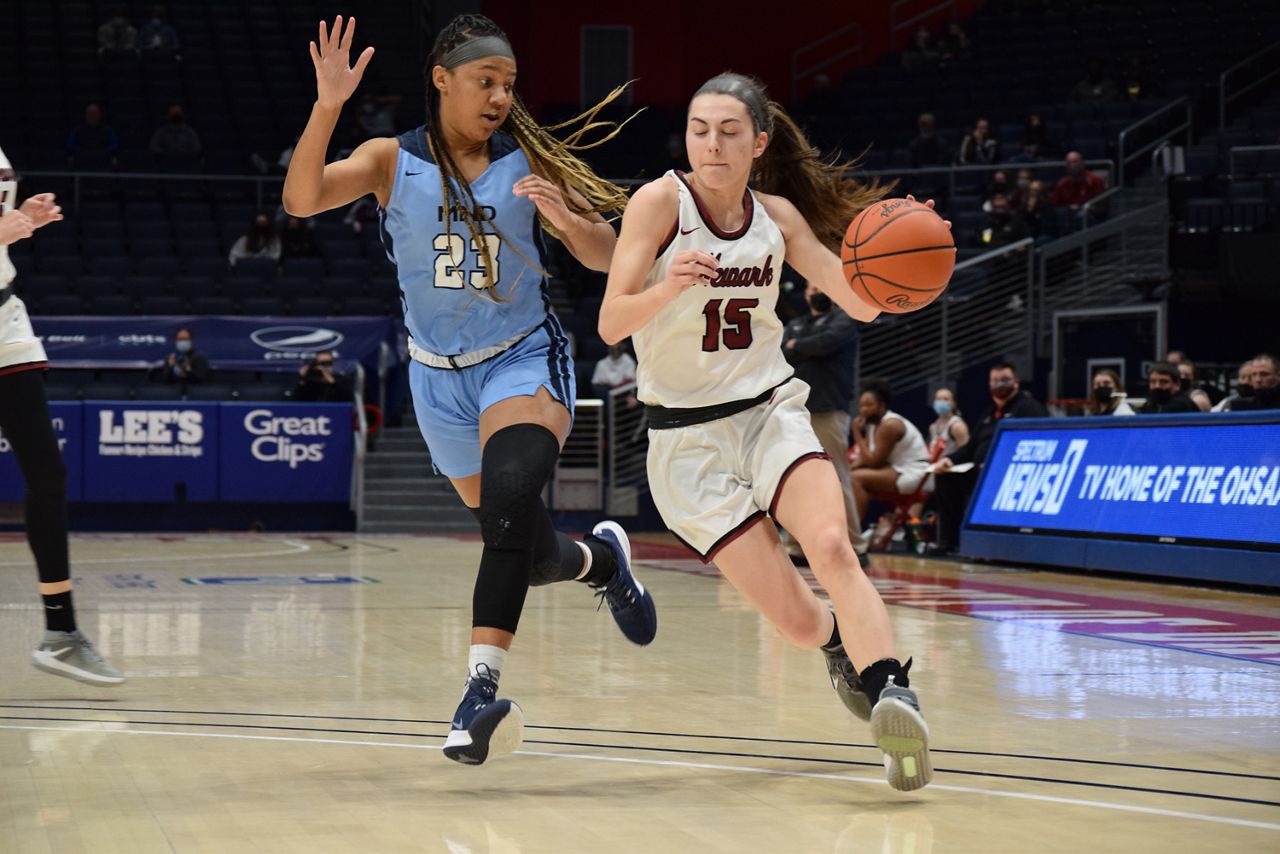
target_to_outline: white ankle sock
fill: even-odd
[[[577,544],[584,554],[584,565],[581,571],[575,580],[581,580],[587,576],[591,569],[593,560],[591,552],[588,546],[583,542],[579,541]]]
[[[474,644],[469,647],[468,664],[468,678],[489,678],[495,682],[499,680],[501,671],[504,667],[507,651],[494,645]]]

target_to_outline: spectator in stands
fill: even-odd
[[[985,188],[985,199],[982,207],[983,211],[989,213],[992,208],[992,202],[996,195],[1003,195],[1009,198],[1014,188],[1009,181],[1008,174],[1003,170],[999,170],[992,174],[991,180]]]
[[[179,50],[180,42],[176,30],[166,20],[164,6],[154,6],[150,11],[148,20],[144,24],[138,36],[138,45],[142,51],[158,54],[174,54]]]
[[[283,258],[312,257],[318,257],[321,253],[310,228],[303,220],[292,216],[286,216],[281,237],[281,254]]]
[[[989,120],[980,117],[976,122],[974,128],[964,139],[959,151],[958,162],[962,165],[976,165],[991,164],[997,162],[999,158],[999,143],[991,136]]]
[[[1071,92],[1071,101],[1077,103],[1098,105],[1119,103],[1123,101],[1119,88],[1104,72],[1100,61],[1094,59],[1089,61],[1084,78],[1078,82]]]
[[[1149,370],[1147,379],[1148,385],[1148,394],[1146,402],[1138,411],[1139,414],[1189,413],[1201,411],[1182,390],[1181,378],[1177,367],[1167,362],[1156,362]]]
[[[1254,389],[1250,383],[1252,368],[1252,359],[1241,364],[1238,369],[1235,390],[1229,394],[1211,408],[1213,412],[1230,411],[1237,402],[1243,399],[1252,398],[1254,394]]]
[[[211,371],[207,358],[197,349],[190,328],[180,327],[176,332],[174,338],[174,350],[165,360],[162,366],[151,374],[153,381],[191,385],[204,383],[209,381]]]
[[[75,167],[77,158],[82,154],[89,155],[95,154],[104,155],[115,165],[119,151],[119,138],[113,128],[104,121],[101,107],[95,103],[90,103],[85,107],[84,122],[70,132],[66,145],[69,165]]]
[[[377,229],[379,220],[379,206],[376,199],[373,195],[367,195],[353,203],[344,217],[343,222],[350,227],[354,233],[359,234],[363,232],[365,228]]]
[[[852,487],[856,506],[865,512],[874,496],[910,496],[919,491],[929,473],[929,453],[922,435],[915,425],[890,409],[892,395],[889,383],[883,380],[869,380],[859,398],[859,416],[854,420],[852,434],[859,454],[852,466]]]
[[[959,531],[969,499],[977,483],[980,468],[984,463],[998,424],[1003,418],[1044,417],[1048,414],[1046,409],[1028,393],[1022,390],[1014,366],[1003,361],[990,369],[989,376],[989,389],[993,403],[974,427],[970,442],[938,460],[938,475],[935,479],[935,501],[939,515],[939,540],[930,553],[942,555],[953,553],[959,547]],[[951,472],[953,467],[974,462],[974,468],[961,472]]]
[[[1038,241],[1045,236],[1044,219],[1048,202],[1043,181],[1033,181],[1024,196],[1020,209],[1026,235],[1034,238]]]
[[[198,134],[192,126],[186,122],[185,112],[181,104],[173,104],[168,108],[167,121],[156,129],[152,136],[149,147],[153,153],[162,155],[175,154],[201,154],[202,144]]]
[[[935,455],[933,450],[941,445],[941,455],[950,455],[970,441],[970,431],[958,408],[953,391],[943,386],[934,393],[933,408],[937,416],[928,429],[929,446],[931,457]]]
[[[375,95],[367,92],[363,96],[357,119],[357,123],[367,138],[390,136],[394,136],[396,132],[396,112],[401,99],[400,95]]]
[[[935,118],[931,113],[923,113],[917,118],[918,134],[909,144],[910,158],[912,167],[917,168],[931,166],[946,165],[946,157],[941,140],[936,131]]]
[[[1175,366],[1188,359],[1188,358],[1184,351],[1176,349],[1172,349],[1167,352],[1164,361]]]
[[[620,342],[609,347],[606,357],[597,362],[592,374],[591,383],[594,394],[601,399],[608,399],[611,390],[635,382],[637,365],[635,360],[629,353],[625,344]],[[625,400],[626,408],[631,409],[638,405],[638,401],[633,392]]]
[[[229,253],[229,263],[233,268],[239,260],[246,258],[267,258],[279,262],[282,252],[281,240],[274,234],[271,221],[266,214],[257,214],[247,233],[238,238]]]
[[[1126,416],[1135,414],[1132,408],[1127,402],[1119,374],[1111,369],[1104,368],[1095,372],[1092,381],[1091,397],[1085,409],[1087,415],[1105,415]]]
[[[1188,396],[1200,411],[1210,411],[1214,402],[1205,386],[1200,382],[1195,363],[1184,357],[1181,361],[1177,362],[1175,366],[1178,370],[1181,382],[1182,392]]]
[[[1067,208],[1077,212],[1082,205],[1105,191],[1105,184],[1099,176],[1085,168],[1084,159],[1079,151],[1069,151],[1065,158],[1066,174],[1058,180],[1050,197],[1050,201],[1054,206]]]
[[[952,64],[969,60],[972,55],[972,47],[971,42],[958,21],[951,21],[947,26],[945,33],[938,40],[938,48],[943,65]]]
[[[1024,167],[1018,170],[1013,186],[1007,193],[1011,206],[1017,209],[1022,209],[1029,194],[1034,177],[1031,169]]]
[[[940,57],[928,28],[922,24],[917,30],[913,41],[904,51],[902,55],[902,65],[909,72],[936,65]]]
[[[351,402],[354,398],[353,386],[349,377],[336,373],[334,352],[327,350],[323,350],[316,353],[310,362],[299,369],[299,380],[289,395],[290,400],[304,402]]]
[[[808,284],[803,293],[807,311],[786,323],[783,336],[783,354],[795,370],[795,376],[810,385],[810,393],[806,404],[814,431],[825,452],[833,459],[843,494],[848,535],[856,551],[865,553],[866,545],[861,533],[860,511],[866,510],[866,505],[856,503],[851,484],[848,457],[858,341],[857,324],[825,294],[813,284]],[[799,545],[788,535],[783,542],[793,557],[802,555]]]
[[[1029,236],[1021,212],[1012,209],[1006,196],[1002,193],[997,193],[991,200],[991,209],[987,215],[987,223],[981,234],[983,244],[991,248],[1003,247]]]
[[[1247,376],[1248,386],[1252,388],[1253,396],[1242,399],[1232,406],[1232,411],[1280,409],[1280,361],[1273,355],[1262,352],[1248,363],[1250,367]]]
[[[137,31],[128,19],[128,10],[122,7],[116,10],[112,18],[99,27],[97,34],[100,56],[136,53],[137,43]]]

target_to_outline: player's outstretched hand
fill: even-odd
[[[693,286],[708,284],[719,275],[719,264],[715,257],[704,250],[692,249],[678,252],[673,259],[666,278],[661,285],[672,291],[672,297]]]
[[[318,42],[310,42],[310,52],[316,72],[317,84],[317,100],[321,107],[337,110],[348,100],[358,85],[366,68],[374,53],[374,47],[366,47],[357,60],[353,68],[350,64],[350,52],[355,30],[355,18],[348,20],[344,34],[342,15],[337,15],[331,32],[323,19],[319,24]]]
[[[38,229],[52,222],[63,220],[62,208],[57,204],[53,193],[41,193],[28,198],[18,209],[29,218],[34,229]]]
[[[929,199],[923,203],[930,209],[935,208],[935,200]],[[912,195],[907,195],[906,197],[908,201],[914,202],[919,201]],[[944,222],[950,230],[952,228],[952,224],[950,220],[944,220]]]
[[[539,212],[553,228],[562,233],[572,226],[572,218],[577,215],[570,211],[559,188],[544,178],[531,174],[522,178],[513,185],[513,195],[529,198],[535,204]]]
[[[30,218],[20,210],[15,210],[0,217],[0,245],[7,246],[17,241],[31,236],[34,231],[35,227]]]

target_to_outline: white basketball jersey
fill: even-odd
[[[868,446],[875,451],[877,429],[892,420],[900,421],[904,428],[904,434],[897,442],[889,455],[888,462],[893,469],[900,472],[909,472],[928,466],[929,454],[922,435],[915,425],[897,413],[890,410],[884,414],[879,423],[869,425],[867,431]]]
[[[783,326],[775,311],[785,247],[782,232],[750,190],[744,195],[745,221],[734,233],[720,230],[701,204],[681,172],[671,171],[664,177],[677,182],[679,197],[678,221],[659,252],[646,284],[646,289],[664,280],[676,254],[687,249],[702,249],[719,259],[720,274],[710,285],[687,288],[632,337],[638,359],[637,382],[639,400],[649,405],[677,408],[701,407],[754,398],[787,380],[793,374],[781,351]]]
[[[0,152],[0,216],[7,215],[15,209],[17,191],[17,185],[12,167],[1,149]],[[7,246],[0,246],[0,288],[9,285],[16,276],[16,271],[9,257]]]

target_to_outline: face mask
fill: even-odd
[[[184,118],[183,114],[178,113],[170,115],[169,119],[171,123],[175,124],[179,124],[183,123]]]
[[[1014,386],[1011,382],[994,386],[990,390],[993,398],[1000,401],[1004,401],[1010,398],[1014,393]]]
[[[176,340],[175,347],[176,351],[180,353],[186,353],[190,352],[192,344],[190,340],[185,339],[183,340]]]
[[[1107,386],[1100,386],[1093,389],[1093,399],[1100,405],[1105,405],[1109,404],[1113,396],[1113,391],[1111,387]]]
[[[1150,389],[1148,395],[1151,400],[1157,404],[1162,404],[1166,403],[1172,398],[1173,394],[1170,389],[1161,388],[1159,389]]]
[[[1244,398],[1251,398],[1255,396],[1256,391],[1252,385],[1246,383],[1242,383],[1237,386],[1237,396]]]
[[[945,417],[951,413],[951,404],[944,400],[935,400],[933,404],[933,408],[938,417]]]
[[[810,305],[813,310],[819,313],[825,313],[831,309],[832,305],[832,300],[824,293],[819,292],[814,294],[810,299]]]
[[[1017,184],[1020,189],[1028,189],[1030,185],[1031,181],[1028,179],[1018,179]]]

